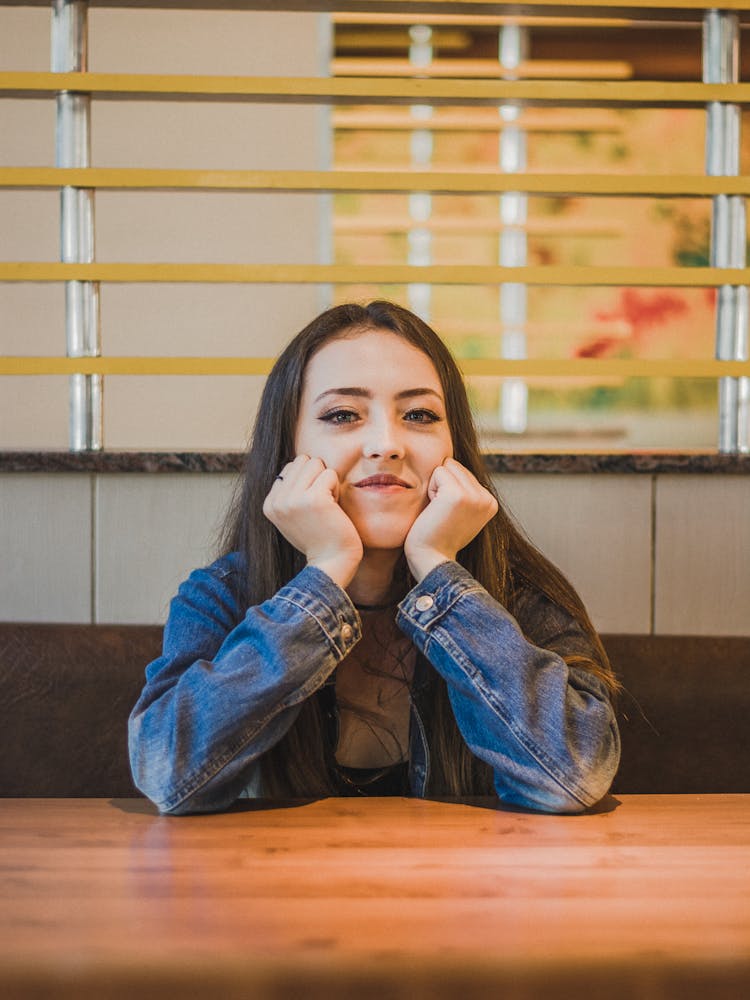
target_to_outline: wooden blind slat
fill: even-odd
[[[625,378],[643,377],[708,378],[750,376],[750,361],[682,360],[585,359],[556,360],[530,359],[519,360],[501,359],[458,359],[459,365],[466,376]],[[40,356],[0,357],[0,375],[68,375],[72,374],[129,375],[266,375],[270,370],[275,359],[264,357],[97,357],[71,358]]]
[[[543,194],[630,196],[713,196],[719,194],[750,195],[750,176],[719,176],[652,174],[505,174],[487,171],[337,170],[329,171],[213,170],[108,168],[0,167],[0,188],[58,188],[64,186],[105,189],[160,189],[290,191],[342,191],[488,193],[515,191]]]
[[[414,103],[474,103],[520,100],[541,104],[601,106],[702,106],[711,101],[750,104],[750,83],[708,84],[687,82],[531,80],[502,81],[494,80],[454,80],[305,77],[265,77],[33,72],[2,72],[0,76],[0,95],[20,97],[52,96],[63,90],[88,93],[98,97],[130,98],[247,100],[328,103],[343,100],[372,104],[381,102]]]
[[[174,263],[98,263],[20,262],[0,262],[0,281],[21,282],[92,281],[122,283],[282,283],[299,284],[322,283],[370,285],[407,284],[418,282],[452,285],[493,285],[505,282],[561,286],[709,287],[750,284],[750,268],[680,267],[632,267],[524,266],[514,267],[467,265],[350,265]]]
[[[364,12],[401,13],[414,16],[416,7],[421,19],[431,13],[438,15],[449,13],[474,13],[487,9],[488,13],[497,14],[504,11],[517,15],[528,13],[550,16],[568,16],[580,12],[587,17],[638,17],[642,19],[661,19],[666,15],[673,19],[693,19],[708,7],[699,0],[662,0],[657,5],[644,0],[597,0],[568,0],[564,3],[552,3],[547,0],[525,0],[521,3],[501,2],[494,0],[420,0],[417,6],[413,0],[351,0],[343,4],[334,0],[246,0],[89,0],[91,7],[112,7],[226,10],[249,10],[335,12],[343,7],[349,12]],[[0,0],[0,6],[49,7],[49,0]],[[722,0],[721,9],[747,13],[747,0]]]

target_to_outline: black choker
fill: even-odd
[[[370,605],[364,604],[354,604],[354,607],[359,611],[383,611],[395,607],[397,602],[389,602],[391,603]]]

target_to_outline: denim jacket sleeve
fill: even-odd
[[[568,615],[550,602],[545,603],[534,637],[545,634],[545,645],[535,645],[525,637],[516,619],[455,561],[436,566],[406,597],[399,608],[398,624],[446,681],[458,727],[471,751],[493,768],[498,796],[507,803],[550,812],[577,812],[595,803],[608,791],[619,761],[619,734],[605,684],[587,670],[566,664],[561,656],[574,652],[595,655],[588,639]]]
[[[260,755],[280,740],[297,716],[301,703],[319,688],[361,636],[359,616],[347,596],[326,574],[308,566],[269,600],[244,612],[238,608],[231,577],[238,572],[238,557],[230,556],[190,575],[173,600],[164,633],[163,654],[146,668],[146,684],[129,720],[130,759],[135,783],[164,813],[213,811],[228,807],[249,783]]]

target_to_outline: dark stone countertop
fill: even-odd
[[[704,451],[686,452],[658,452],[628,452],[528,453],[523,452],[487,453],[486,460],[490,472],[500,474],[723,474],[750,474],[750,455],[730,455]],[[243,453],[238,451],[163,452],[131,451],[111,451],[89,452],[0,450],[0,473],[237,473],[242,467]]]

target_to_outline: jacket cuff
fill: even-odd
[[[483,588],[471,575],[467,570],[454,561],[446,561],[433,569],[410,591],[399,605],[397,623],[412,639],[417,632],[429,632],[432,628],[452,607],[460,598],[470,593],[483,592]]]
[[[336,649],[342,659],[362,637],[361,621],[358,613],[347,593],[332,580],[325,572],[314,566],[306,566],[287,584],[278,591],[276,598],[287,601],[313,617]]]

